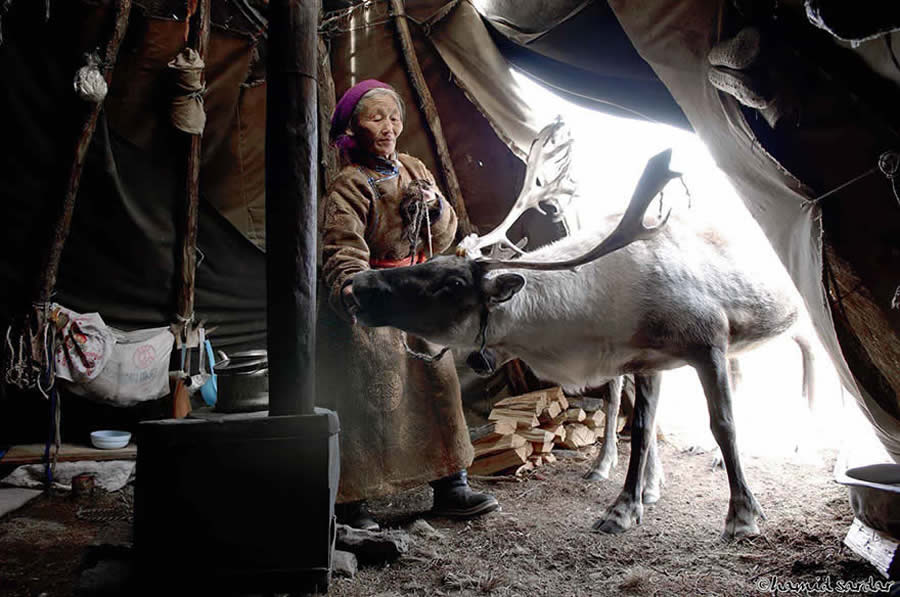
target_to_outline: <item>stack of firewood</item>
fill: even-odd
[[[526,394],[503,399],[496,403],[488,418],[490,423],[470,431],[470,436],[475,452],[475,460],[469,470],[470,474],[487,475],[509,470],[518,475],[539,466],[557,461],[551,450],[557,445],[572,450],[590,445],[603,436],[604,414],[599,408],[600,401],[589,405],[598,407],[589,412],[580,406],[571,405],[559,386]]]

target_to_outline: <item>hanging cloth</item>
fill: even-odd
[[[191,134],[201,134],[205,128],[206,118],[203,96],[206,90],[202,78],[205,66],[204,62],[197,52],[191,48],[186,48],[167,64],[172,69],[176,71],[176,88],[180,94],[172,98],[170,113],[173,126],[181,131]]]

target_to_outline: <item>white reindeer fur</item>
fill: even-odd
[[[664,230],[654,239],[637,242],[572,271],[499,270],[495,275],[510,271],[524,275],[528,283],[508,301],[494,307],[489,318],[487,345],[525,361],[539,377],[554,381],[573,391],[599,385],[615,376],[635,371],[627,366],[637,361],[647,363],[647,370],[671,369],[686,364],[686,347],[707,346],[724,340],[730,355],[777,335],[795,322],[796,311],[793,286],[779,263],[771,256],[745,243],[729,241],[711,226],[673,215]],[[593,247],[619,219],[611,216],[602,228],[563,239],[527,255],[530,261],[558,261],[581,254]],[[645,328],[650,314],[665,321],[671,335],[659,349],[638,349],[632,339]],[[470,343],[479,325],[473,318],[464,328],[451,331],[448,344]],[[767,322],[754,335],[739,334],[741,326],[760,326],[760,318]]]

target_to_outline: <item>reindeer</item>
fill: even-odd
[[[592,528],[604,533],[619,533],[641,522],[644,504],[657,500],[662,477],[656,454],[655,419],[662,371],[690,364],[697,372],[707,400],[711,429],[723,455],[731,493],[723,537],[727,539],[759,534],[757,519],[765,516],[746,482],[736,447],[728,359],[792,328],[799,315],[783,270],[757,266],[754,251],[744,250],[712,228],[667,213],[655,227],[644,226],[644,213],[666,184],[679,174],[669,171],[670,149],[650,159],[619,224],[610,217],[596,232],[573,235],[513,260],[484,258],[480,250],[495,243],[508,244],[506,229],[527,209],[554,202],[554,196],[572,193],[567,179],[562,173],[552,179],[539,174],[546,163],[568,164],[568,142],[553,145],[559,122],[542,131],[528,155],[524,188],[503,225],[485,236],[465,238],[459,247],[466,255],[440,256],[414,267],[364,271],[352,278],[351,308],[360,323],[369,326],[393,326],[443,346],[489,350],[522,359],[541,378],[574,390],[601,384],[626,373],[634,373],[636,390],[630,458],[623,490]]]

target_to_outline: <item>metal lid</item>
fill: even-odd
[[[219,362],[214,365],[213,369],[215,374],[226,374],[251,373],[266,369],[268,364],[266,359],[262,358],[250,359],[234,359],[230,358]]]
[[[242,359],[260,358],[267,359],[267,349],[257,349],[255,350],[250,350],[238,352],[231,355],[229,357],[231,360]]]

